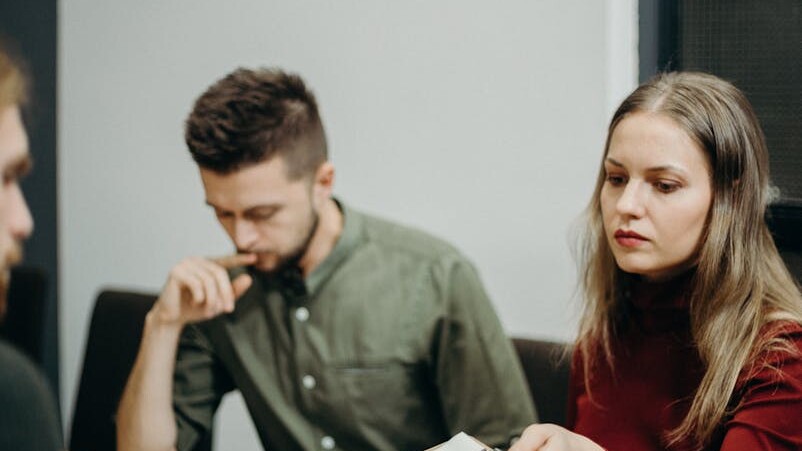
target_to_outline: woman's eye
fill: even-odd
[[[661,181],[657,181],[654,185],[659,192],[665,193],[669,193],[675,191],[679,188],[678,184],[671,182]]]
[[[608,174],[606,179],[608,183],[609,183],[614,186],[620,186],[626,183],[626,179],[624,176],[616,174]]]

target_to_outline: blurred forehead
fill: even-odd
[[[19,108],[16,106],[8,106],[0,109],[0,166],[4,171],[9,167],[29,158],[28,147],[28,141],[22,121]]]

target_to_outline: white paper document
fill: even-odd
[[[427,451],[487,451],[489,448],[474,438],[463,432],[461,432],[456,435],[446,442]]]

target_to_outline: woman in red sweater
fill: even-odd
[[[635,90],[619,107],[611,122],[595,192],[589,207],[582,282],[585,304],[573,360],[569,402],[568,430],[554,425],[532,425],[510,451],[561,450],[802,450],[802,295],[780,257],[764,219],[770,196],[767,147],[757,119],[745,96],[731,84],[708,74],[672,73],[659,76]]]

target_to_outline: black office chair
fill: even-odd
[[[513,338],[512,341],[520,361],[541,423],[551,423],[565,426],[567,413],[568,391],[570,368],[570,353],[565,351],[567,344],[547,341],[517,338]]]
[[[69,449],[73,451],[106,451],[116,449],[116,434],[115,415],[121,395],[137,354],[143,330],[145,317],[156,299],[156,295],[121,291],[102,291],[98,297],[93,312],[86,345],[82,372],[72,422]],[[210,451],[212,438],[210,434],[196,446],[195,451]]]
[[[768,223],[774,237],[777,246],[790,272],[795,276],[798,283],[802,285],[802,200],[793,201],[789,200],[772,205],[767,216]]]
[[[39,365],[43,366],[43,349],[47,293],[47,278],[44,270],[36,267],[20,266],[12,268],[10,276],[10,283],[7,296],[6,316],[0,323],[0,336],[20,349]]]

